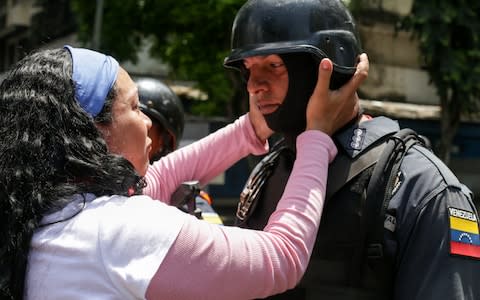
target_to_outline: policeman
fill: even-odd
[[[148,134],[152,141],[152,149],[150,153],[150,162],[152,163],[167,154],[177,149],[178,145],[183,133],[184,127],[184,109],[181,101],[173,91],[165,84],[161,81],[157,79],[149,77],[140,77],[135,79],[138,89],[141,110],[152,120],[152,127]]]
[[[152,148],[149,155],[150,163],[153,163],[169,153],[177,149],[184,130],[184,109],[181,101],[175,93],[165,84],[160,80],[150,77],[138,77],[134,79],[137,85],[141,110],[152,120],[152,126],[148,133],[152,141]],[[212,207],[212,200],[209,194],[199,188],[198,182],[184,182],[174,194],[181,198],[177,199],[172,199],[172,203],[177,203],[181,208],[189,202],[190,208],[184,210],[212,223],[223,224],[219,216]]]
[[[304,277],[296,288],[271,298],[280,299],[480,299],[480,246],[478,216],[472,199],[473,195],[436,156],[419,142],[408,148],[401,139],[399,149],[408,149],[400,160],[395,161],[399,170],[390,174],[391,168],[384,169],[380,161],[385,161],[386,140],[400,129],[397,122],[385,117],[374,118],[361,114],[334,136],[339,152],[330,167],[326,202],[311,262]],[[284,137],[254,169],[243,190],[236,217],[238,226],[262,230],[281,196],[295,160],[295,139],[305,126],[306,105],[315,85],[319,59],[329,57],[335,65],[330,89],[338,89],[352,75],[361,47],[354,19],[340,0],[249,0],[239,10],[233,23],[231,52],[224,62],[225,67],[239,70],[246,81],[249,95],[255,99],[270,128]],[[389,188],[382,189],[385,182],[388,177]]]

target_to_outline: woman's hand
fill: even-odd
[[[329,135],[335,134],[335,132],[357,116],[359,109],[359,99],[356,92],[361,83],[368,77],[369,63],[367,55],[364,53],[360,55],[356,71],[352,78],[343,86],[337,90],[330,90],[329,87],[330,78],[333,71],[333,65],[330,59],[324,58],[319,65],[319,74],[317,84],[307,106],[307,130],[320,130]]]
[[[258,107],[252,99],[253,98],[249,97],[249,117],[255,132],[258,138],[263,142],[265,142],[273,133],[273,132],[268,126],[266,122],[264,117],[260,111]]]

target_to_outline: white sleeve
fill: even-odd
[[[143,299],[150,280],[158,269],[176,238],[185,220],[186,214],[175,208],[158,201],[154,201],[146,196],[135,196],[116,203],[112,198],[108,215],[100,222],[99,231],[99,246],[105,270],[114,286],[128,297],[132,297]]]

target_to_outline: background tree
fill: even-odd
[[[246,103],[244,95],[234,86],[241,84],[237,77],[230,72],[224,70],[222,63],[230,48],[230,37],[232,21],[237,11],[245,0],[206,0],[202,1],[194,0],[124,0],[120,1],[104,0],[103,18],[99,50],[107,52],[121,60],[137,61],[137,52],[140,48],[144,39],[152,40],[151,55],[160,59],[171,67],[170,79],[177,80],[189,80],[197,83],[197,87],[208,94],[209,100],[198,104],[193,109],[195,114],[224,116],[232,118],[246,110]],[[87,44],[91,41],[93,31],[96,1],[72,0],[72,6],[78,21],[79,35],[80,40]]]
[[[424,67],[429,74],[431,81],[435,84],[441,103],[441,138],[437,153],[448,164],[450,160],[450,151],[453,139],[459,127],[462,115],[478,111],[480,99],[480,0],[415,0],[412,14],[402,20],[400,28],[412,31],[414,37],[418,38],[420,50],[424,59]]]
[[[71,9],[69,0],[36,0],[36,6],[43,8],[31,18],[32,24],[30,34],[30,44],[36,46],[50,42],[59,36],[63,36],[75,30],[76,23],[71,17]]]
[[[435,145],[435,151],[445,163],[449,163],[453,140],[460,126],[461,116],[478,112],[480,101],[480,1],[476,0],[416,0],[413,5],[411,14],[403,18],[385,12],[381,10],[370,10],[365,0],[350,0],[349,6],[358,20],[362,19],[375,20],[395,24],[398,30],[405,30],[411,32],[413,38],[417,39],[422,60],[421,68],[427,71],[431,81],[435,86],[440,99],[441,114],[440,121],[440,128],[441,132],[439,144]]]

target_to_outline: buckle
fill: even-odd
[[[376,243],[372,244],[369,244],[367,248],[367,254],[368,258],[373,259],[380,259],[384,257],[383,245],[381,244]]]

